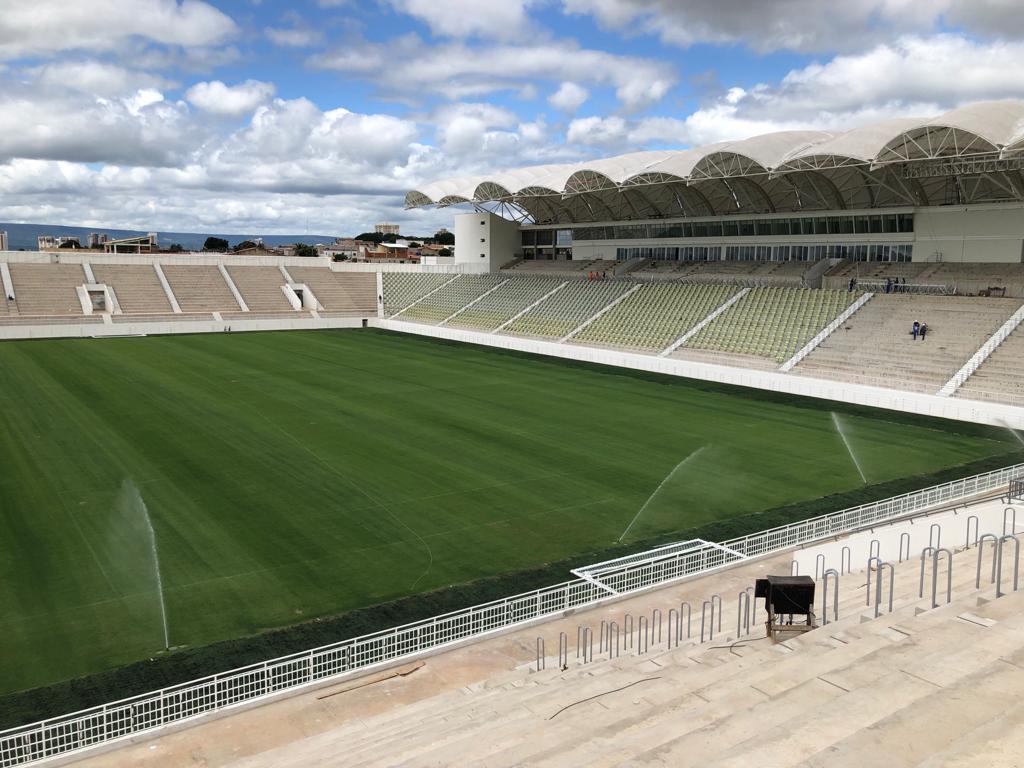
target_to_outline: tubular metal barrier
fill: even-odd
[[[565,670],[568,666],[568,635],[564,632],[560,632],[559,637],[559,666],[560,670]]]
[[[577,633],[577,638],[576,655],[577,659],[581,658],[583,646],[582,637],[583,639],[583,626],[578,624]]]
[[[795,559],[791,561],[791,575],[794,576],[799,575],[799,562]]]
[[[686,621],[686,638],[691,639],[691,616],[692,612],[690,604],[686,601],[680,602],[680,620],[682,619],[683,611],[685,607]]]
[[[700,642],[703,643],[705,635],[705,623],[706,615],[709,605],[711,613],[708,638],[709,640],[713,639],[714,629],[714,612],[715,614],[714,603],[711,601],[704,601],[702,605]]]
[[[607,620],[602,620],[600,626],[599,632],[598,653],[603,653],[605,649],[605,641],[608,624]]]
[[[997,551],[999,547],[998,538],[993,534],[984,534],[978,538],[978,554],[976,580],[976,589],[980,589],[982,564],[985,540],[991,540],[993,543],[993,555],[991,576],[990,583],[994,583],[996,576],[996,567]]]
[[[945,548],[938,548],[933,550],[932,557],[931,608],[938,608],[937,597],[937,587],[938,567],[940,556],[945,554],[947,558],[947,589],[946,604],[950,603],[952,598],[952,580],[953,558],[952,552]]]
[[[937,549],[941,546],[941,540],[942,528],[939,523],[932,523],[929,528],[929,547]]]
[[[876,568],[882,564],[881,558],[877,556],[869,557],[866,568],[866,606],[871,606],[871,590],[872,568],[874,563]]]
[[[618,657],[620,654],[620,637],[619,626],[617,622],[612,621],[609,625],[608,630],[608,655],[609,661],[613,656],[614,651],[614,657]],[[615,640],[613,646],[612,641],[612,637],[613,631]]]
[[[829,569],[824,572],[822,579],[822,626],[827,625],[828,621],[828,588],[830,575],[832,578],[833,590],[834,594],[833,605],[834,620],[838,622],[839,586],[840,574],[834,569]]]
[[[880,611],[882,592],[882,580],[885,569],[888,568],[889,572],[889,587],[888,612],[891,613],[893,609],[894,599],[894,566],[890,563],[879,561],[875,573],[875,599],[874,618],[880,617]]]
[[[919,598],[923,598],[924,592],[924,580],[926,559],[934,554],[935,548],[929,545],[922,550],[920,557],[919,595]]]
[[[679,613],[676,608],[670,608],[668,614],[669,630],[667,647],[671,650],[674,642],[677,647],[680,643],[681,623]]]
[[[1002,533],[1005,537],[1008,533],[1015,534],[1016,532],[1016,511],[1015,507],[1006,507],[1003,512],[1003,518]],[[1007,531],[1008,513],[1010,513],[1011,530]]]
[[[590,627],[585,627],[583,635],[583,663],[585,664],[593,661],[593,633]]]
[[[971,522],[974,521],[974,544],[978,545],[979,529],[979,519],[977,515],[971,515],[967,517],[966,528],[966,536],[965,549],[969,549],[971,545]]]
[[[1014,534],[1006,534],[999,539],[997,544],[995,560],[996,564],[996,598],[1000,597],[1004,594],[1001,589],[1003,550],[1004,545],[1007,540],[1012,540],[1014,544],[1014,560],[1013,583],[1013,591],[1017,592],[1019,584],[1019,571],[1020,541]]]
[[[851,550],[849,546],[844,545],[841,549],[840,564],[840,574],[844,573],[852,573]],[[845,564],[845,571],[843,570]]]
[[[717,631],[721,633],[722,615],[723,612],[722,607],[722,600],[720,595],[716,594],[711,596],[711,600],[713,611],[713,618],[716,610],[718,619],[717,624]],[[717,608],[715,605],[717,600]]]
[[[663,616],[660,608],[656,608],[652,610],[651,626],[652,642],[656,642],[656,644],[660,644],[662,641],[662,624]],[[657,627],[657,641],[653,640],[654,636],[655,626]]]
[[[637,649],[638,654],[645,654],[648,650],[648,641],[649,623],[647,617],[643,615],[639,617],[638,626]]]
[[[737,629],[736,638],[739,639],[742,634],[742,629],[746,630],[747,635],[750,631],[750,594],[745,590],[738,593],[737,601]]]
[[[869,561],[873,558],[880,558],[880,541],[877,539],[872,539],[869,543]]]
[[[906,543],[906,559],[909,560],[911,555],[911,538],[909,532],[903,531],[900,536],[899,547],[898,563],[902,563],[904,558],[904,540]]]
[[[634,621],[631,614],[628,613],[624,615],[623,628],[625,635],[625,640],[629,649],[634,647],[633,637],[634,627]]]
[[[819,580],[826,567],[825,555],[823,553],[819,553],[816,557],[814,579]]]
[[[538,636],[536,640],[536,671],[539,672],[546,668],[546,660],[544,648],[544,640],[542,637]]]

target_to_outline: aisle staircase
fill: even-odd
[[[676,624],[678,606],[663,606],[660,643],[656,617],[632,617],[631,648],[592,624],[593,661],[580,658],[575,636],[558,655],[559,637],[544,637],[549,656],[485,682],[357,720],[272,754],[275,766],[302,765],[319,756],[344,754],[347,766],[472,764],[494,766],[629,765],[812,766],[917,765],[931,759],[936,764],[978,748],[976,729],[995,726],[1010,730],[1024,721],[1019,692],[1024,684],[1024,593],[1011,593],[998,600],[989,580],[992,546],[986,542],[980,589],[975,587],[977,546],[953,555],[951,600],[946,603],[944,556],[938,572],[937,607],[932,607],[929,557],[926,561],[924,590],[921,598],[918,556],[896,563],[892,612],[888,604],[889,578],[885,579],[877,619],[874,589],[866,606],[865,571],[843,574],[839,581],[838,620],[776,645],[764,638],[761,609],[748,634],[735,596],[726,597],[721,632],[699,643],[700,609],[695,611],[688,640],[685,621]],[[1010,589],[1012,546],[1006,546],[1003,568],[1004,591]],[[645,650],[640,635],[641,620],[649,640]],[[613,616],[622,629],[626,616]],[[583,653],[590,648],[584,633]]]

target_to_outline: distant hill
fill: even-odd
[[[103,228],[34,224],[0,223],[0,231],[8,231],[10,250],[35,250],[37,246],[37,236],[46,234],[66,236],[77,236],[84,245],[90,233],[104,233],[113,238],[127,237],[146,234],[146,231]],[[231,245],[261,237],[267,246],[275,246],[299,242],[313,245],[319,243],[331,243],[335,236],[323,235],[275,235],[198,233],[158,232],[158,242],[163,249],[175,242],[187,250],[200,250],[208,236],[220,237],[228,240]]]

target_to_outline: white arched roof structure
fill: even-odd
[[[538,222],[569,222],[809,210],[821,210],[1021,200],[1024,193],[1024,100],[973,103],[934,117],[888,119],[837,133],[818,131],[783,131],[691,149],[644,151],[572,164],[542,165],[474,177],[464,177],[425,185],[406,194],[406,207],[496,202],[513,204],[527,211]],[[978,161],[1001,160],[999,166],[976,165]],[[976,164],[952,166],[948,163],[967,160]]]

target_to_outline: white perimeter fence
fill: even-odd
[[[215,675],[54,718],[0,732],[0,767],[15,766],[66,754],[314,684],[401,660],[450,645],[616,598],[595,582],[579,579]],[[602,573],[601,581],[623,596],[730,565],[743,559],[764,555],[902,517],[925,509],[1005,487],[1024,474],[1024,463],[745,536],[727,542],[661,556],[646,562],[627,562],[615,572]]]

